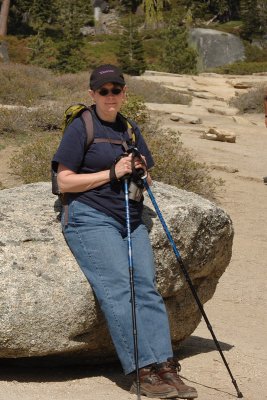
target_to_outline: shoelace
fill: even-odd
[[[169,363],[170,367],[178,373],[181,371],[181,366],[179,362],[177,360],[173,359],[174,360],[170,360]]]
[[[163,381],[157,373],[157,367],[156,365],[151,368],[149,376],[153,379],[153,383],[162,383]]]
[[[175,378],[179,383],[184,384],[184,383],[179,375],[179,373],[181,370],[181,366],[179,362],[177,360],[173,359],[171,360],[169,360],[167,366],[166,366],[170,373],[174,374],[175,376]],[[161,369],[161,365],[159,364],[154,366],[156,372],[160,370]]]

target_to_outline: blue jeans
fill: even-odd
[[[64,226],[64,211],[62,217],[62,224],[64,236],[80,267],[91,285],[106,319],[112,339],[125,374],[130,373],[135,370],[130,286],[129,275],[128,250],[126,227],[122,225],[113,218],[82,203],[75,200],[70,203],[68,210],[68,224]],[[168,319],[164,303],[155,286],[155,270],[152,249],[146,227],[141,223],[131,234],[136,307],[137,334],[140,368],[156,362],[160,363],[173,356]]]

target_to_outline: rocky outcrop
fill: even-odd
[[[199,118],[194,116],[180,114],[174,113],[173,112],[170,116],[170,119],[173,121],[175,121],[190,124],[201,124],[202,122],[203,121]]]
[[[1,279],[0,302],[0,358],[10,358],[55,355],[70,358],[82,354],[92,363],[102,360],[114,359],[115,353],[102,314],[92,291],[66,244],[62,235],[55,205],[55,197],[50,193],[50,183],[37,183],[0,191],[0,271]],[[213,296],[217,283],[230,261],[233,235],[232,223],[228,215],[212,203],[196,195],[156,182],[153,187],[153,192],[183,259],[200,298],[203,304]],[[169,243],[149,199],[146,196],[144,218],[149,230],[156,260],[158,288],[165,300],[170,319],[171,331],[174,348],[182,340],[191,334],[197,326],[201,317],[199,310],[177,263]]]
[[[240,38],[232,34],[221,32],[216,30],[199,28],[195,28],[190,31],[190,39],[196,46],[201,58],[204,68],[210,68],[228,64],[240,60],[244,60],[245,56],[244,46]]]
[[[217,141],[224,142],[235,143],[236,141],[236,134],[222,129],[214,128],[215,127],[208,129],[208,132],[203,133],[201,137],[202,138],[204,139]]]

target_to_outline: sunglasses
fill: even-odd
[[[118,95],[122,92],[122,88],[115,88],[109,89],[105,88],[101,88],[97,93],[102,96],[106,96],[110,94],[117,95]]]

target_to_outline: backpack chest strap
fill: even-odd
[[[122,145],[125,151],[129,150],[128,149],[128,146],[126,141],[124,140],[119,140],[107,138],[95,138],[93,141],[93,143],[109,143],[113,144]]]

